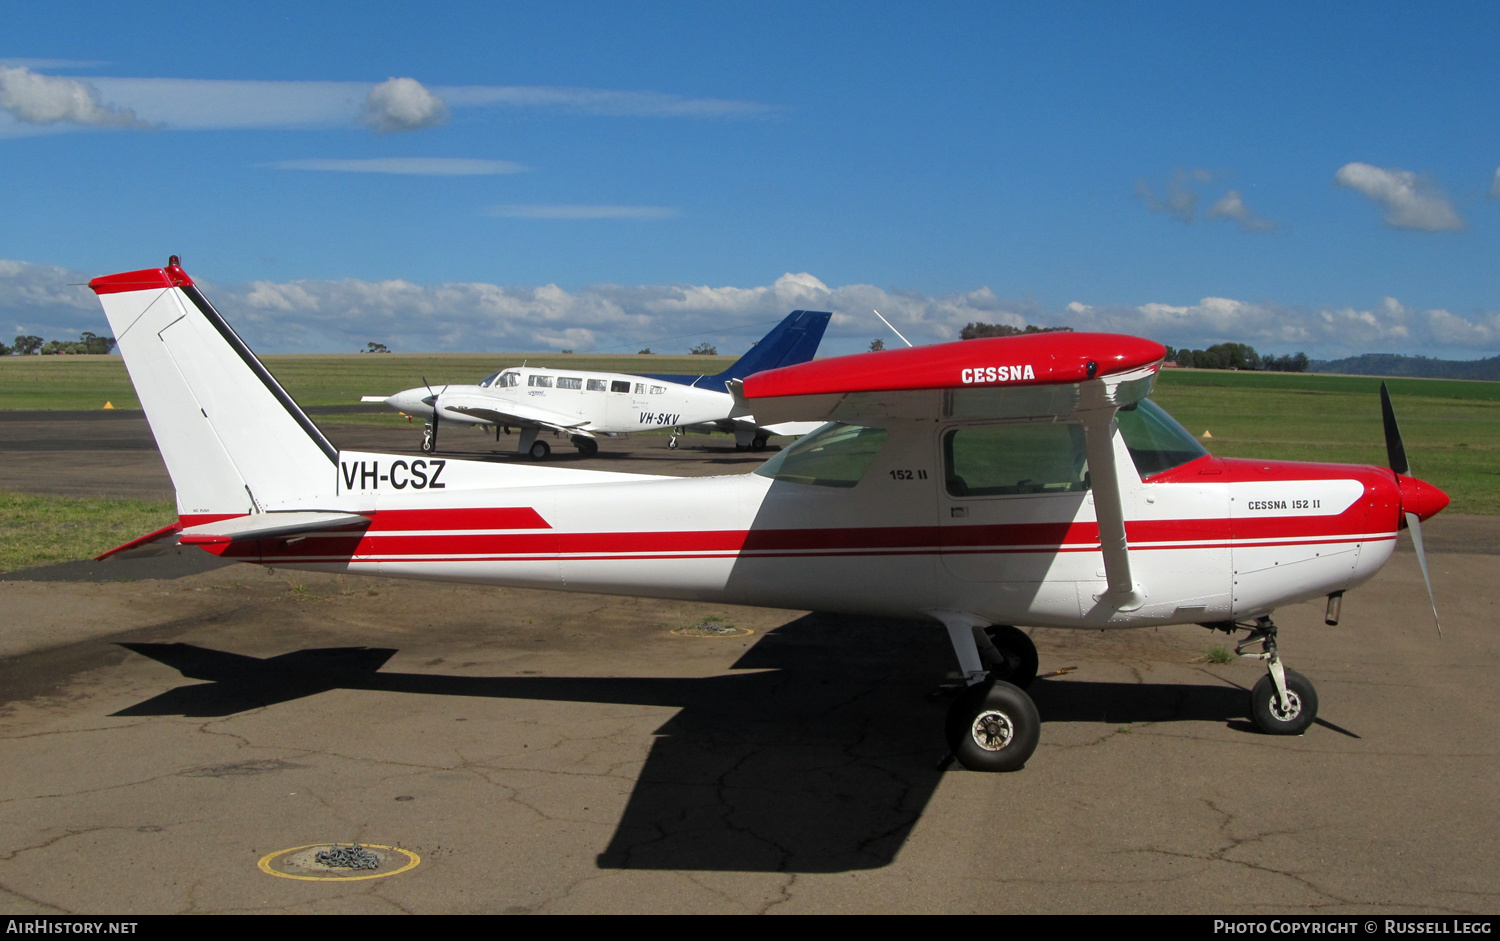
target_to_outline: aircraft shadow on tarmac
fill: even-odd
[[[378,672],[397,650],[362,647],[308,649],[262,659],[185,644],[128,643],[123,646],[206,683],[182,686],[115,713],[120,716],[225,716],[339,689],[532,700],[667,706],[679,711],[660,728],[613,838],[596,860],[600,868],[735,871],[839,872],[882,867],[892,862],[944,774],[939,762],[946,701],[932,702],[927,695],[951,666],[951,653],[941,631],[926,623],[810,614],[763,635],[734,665],[734,669],[764,671],[698,678],[474,677]],[[1206,721],[1240,725],[1247,708],[1245,691],[1231,686],[1100,683],[1074,677],[1036,681],[1031,689],[1044,723],[1081,721],[1111,723]]]

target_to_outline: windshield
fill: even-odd
[[[787,447],[754,472],[774,480],[833,487],[854,488],[877,455],[887,439],[886,429],[836,423],[830,423]]]
[[[1143,399],[1133,404],[1123,407],[1117,413],[1118,427],[1139,475],[1144,479],[1197,459],[1208,453],[1194,437],[1157,405],[1149,400]]]
[[[491,374],[480,381],[479,386],[482,388],[489,388],[491,385],[500,374],[499,372]]]

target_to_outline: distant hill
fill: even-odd
[[[1311,360],[1309,367],[1311,372],[1377,376],[1479,380],[1500,381],[1500,356],[1475,361],[1455,361],[1395,354],[1365,354],[1360,356],[1330,361]]]

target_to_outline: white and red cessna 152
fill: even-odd
[[[1017,625],[1099,629],[1184,624],[1250,631],[1237,650],[1257,644],[1269,670],[1250,694],[1250,715],[1267,733],[1298,734],[1313,721],[1318,703],[1312,683],[1281,665],[1272,609],[1326,595],[1333,623],[1343,592],[1371,578],[1392,554],[1399,528],[1409,525],[1423,565],[1419,524],[1449,502],[1439,489],[1410,477],[1388,400],[1383,399],[1391,467],[1216,459],[1147,398],[1165,351],[1156,342],[1117,334],[1046,333],[845,356],[754,374],[736,386],[760,422],[820,419],[829,423],[743,476],[677,478],[337,450],[280,386],[173,259],[168,266],[93,279],[176,489],[181,541],[236,560],[333,571],[930,619],[945,626],[968,684],[948,712],[947,743],[968,769],[1020,769],[1038,744],[1040,718],[1024,689],[1037,674],[1037,650]]]

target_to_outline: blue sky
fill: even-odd
[[[260,4],[21,4],[8,7],[0,55],[0,331],[56,337],[104,326],[92,297],[69,282],[160,263],[173,251],[259,351],[352,351],[375,339],[402,350],[683,349],[707,338],[736,353],[794,306],[836,311],[824,352],[852,352],[887,334],[868,309],[876,306],[917,343],[950,339],[970,319],[1134,332],[1180,347],[1230,340],[1321,357],[1380,351],[1468,358],[1500,354],[1500,8],[1493,4],[756,3]]]

